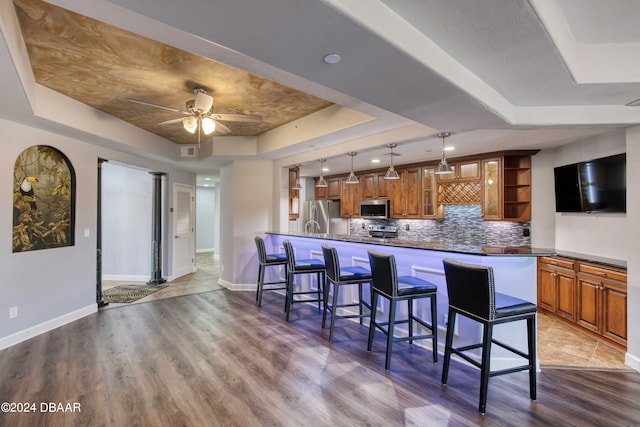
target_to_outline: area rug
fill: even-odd
[[[168,286],[169,285],[139,285],[132,284],[128,285],[120,285],[103,291],[103,299],[110,303],[130,303],[136,301]]]

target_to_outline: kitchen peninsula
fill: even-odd
[[[444,275],[442,260],[448,258],[463,262],[488,266],[494,269],[496,291],[533,302],[537,302],[536,279],[537,257],[555,255],[553,250],[532,248],[527,246],[511,247],[485,246],[404,239],[395,239],[342,235],[333,235],[302,233],[268,232],[266,241],[273,252],[282,252],[282,240],[289,240],[293,246],[297,257],[323,259],[321,244],[325,243],[336,248],[343,266],[361,266],[369,270],[368,249],[395,255],[399,275],[411,275],[430,281],[438,286],[438,312],[439,346],[443,346],[448,304],[446,283]],[[504,325],[493,333],[496,338],[522,350],[527,349],[525,322],[517,322],[512,325]],[[480,325],[468,319],[459,318],[456,327],[457,341],[470,344],[476,342],[481,333]],[[504,350],[496,348],[492,355],[492,365],[497,368],[512,366],[520,361]],[[342,296],[346,302],[357,298],[355,290],[348,289]],[[418,304],[414,309],[420,316],[428,312],[429,308]],[[381,305],[377,308],[383,317],[388,315],[387,306]],[[314,289],[317,284],[308,282],[301,285]],[[406,316],[406,307],[401,310],[400,317]]]

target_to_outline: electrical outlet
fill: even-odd
[[[17,317],[18,315],[18,307],[16,306],[12,306],[14,307],[10,307],[9,312],[9,318],[12,319]]]
[[[524,228],[523,231],[523,237],[529,237],[530,235],[530,229],[528,228]]]
[[[405,230],[408,231],[410,230],[410,225],[408,224],[405,225]]]

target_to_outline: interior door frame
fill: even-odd
[[[182,276],[182,275],[192,273],[196,271],[195,253],[196,255],[195,246],[195,187],[190,185],[175,183],[174,182],[172,191],[173,193],[173,208],[170,210],[173,212],[172,227],[173,231],[172,246],[172,280]],[[190,254],[192,261],[190,267],[190,271],[183,273],[180,269],[184,266],[179,266],[178,263],[177,226],[178,215],[177,214],[178,191],[187,191],[190,193],[189,214],[189,222],[191,241],[190,249],[191,253]]]

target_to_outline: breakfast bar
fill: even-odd
[[[411,275],[438,285],[438,313],[439,347],[443,348],[448,308],[447,290],[442,260],[446,258],[467,263],[493,267],[496,291],[535,303],[537,299],[536,286],[536,257],[554,255],[555,251],[524,246],[510,247],[486,246],[379,237],[370,237],[306,233],[266,232],[266,242],[272,252],[283,252],[282,241],[287,240],[291,242],[297,257],[323,259],[321,244],[325,243],[336,248],[340,257],[340,264],[346,266],[359,266],[369,269],[368,250],[395,255],[399,275]],[[526,330],[524,321],[498,327],[494,334],[495,338],[523,350],[527,349]],[[481,335],[481,328],[480,324],[460,316],[456,324],[456,341],[463,344],[476,342]],[[519,362],[508,352],[497,347],[492,353],[491,363],[497,368],[505,368]],[[426,317],[431,309],[426,305],[419,305],[414,308],[415,313]],[[357,300],[355,290],[352,294],[345,292],[343,298],[345,302]],[[383,305],[378,305],[379,316],[388,316],[388,308]],[[301,284],[314,290],[318,285],[315,281]],[[399,316],[406,316],[406,306],[400,312]]]

